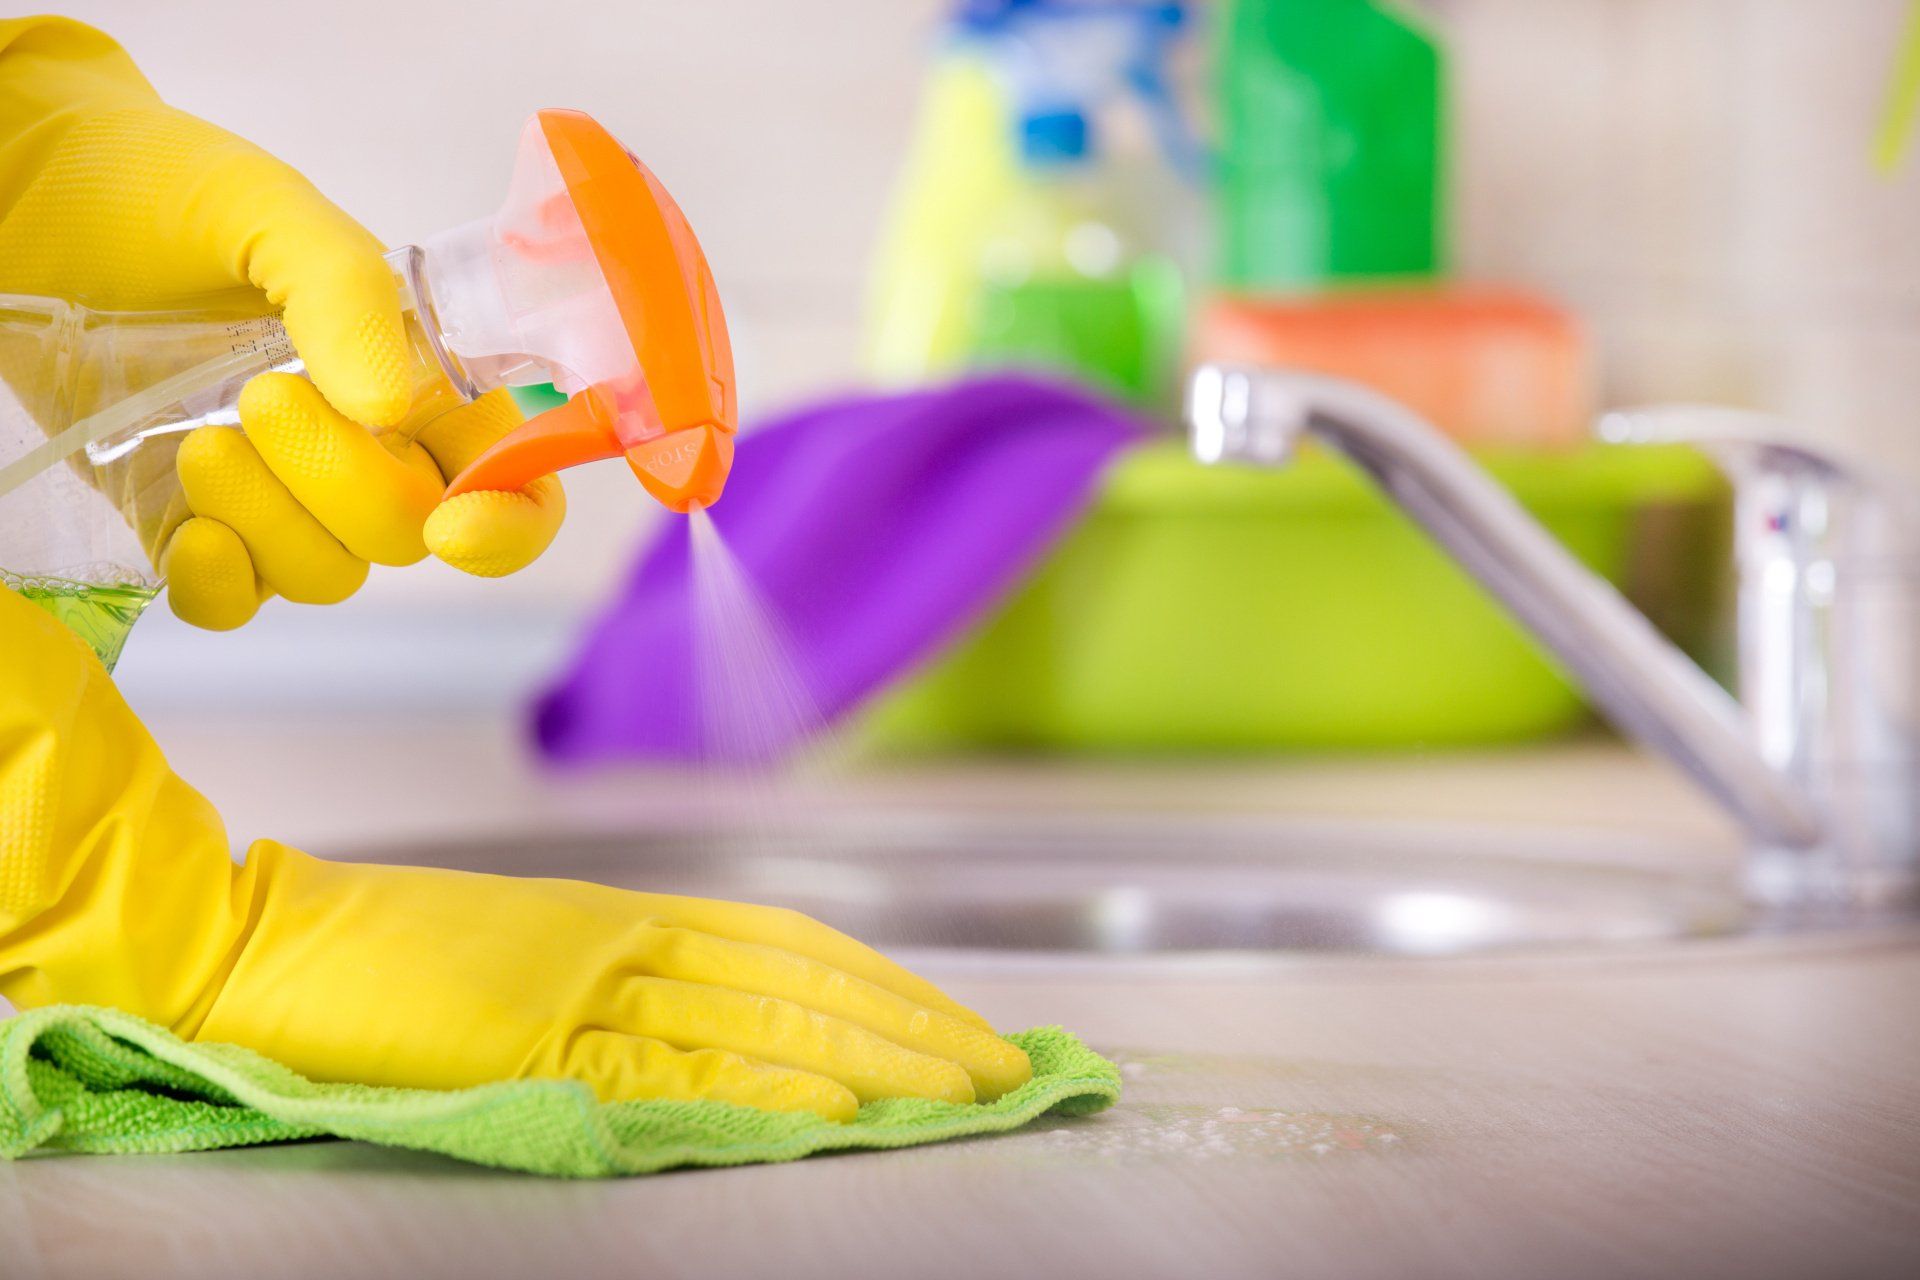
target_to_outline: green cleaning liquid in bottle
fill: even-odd
[[[53,615],[89,645],[109,672],[115,667],[133,625],[156,596],[159,588],[127,583],[104,585],[45,578],[17,579],[0,572],[0,581],[29,601]]]

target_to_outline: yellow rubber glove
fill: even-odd
[[[132,1011],[190,1038],[246,1044],[313,1078],[439,1088],[524,1076],[581,1079],[603,1098],[707,1098],[847,1119],[861,1100],[897,1096],[989,1100],[1029,1079],[1026,1057],[930,984],[846,936],[786,910],[630,892],[563,880],[526,880],[426,869],[326,863],[271,841],[256,842],[237,866],[217,813],[173,773],[90,652],[50,616],[0,589],[0,994],[23,1008],[54,1002],[98,1003]]]
[[[333,409],[307,379],[288,374],[264,374],[248,383],[239,402],[242,428],[204,427],[185,437],[175,461],[190,517],[172,532],[160,559],[174,612],[186,621],[209,629],[228,630],[247,622],[270,593],[307,604],[334,604],[355,592],[367,577],[369,562],[405,566],[433,551],[441,560],[478,576],[500,576],[521,569],[547,547],[565,513],[560,481],[550,474],[516,493],[481,491],[442,502],[445,483],[523,418],[504,389],[432,418],[410,444],[372,434]]]
[[[230,628],[248,620],[268,593],[308,603],[333,603],[357,590],[370,562],[404,565],[432,552],[466,571],[498,576],[526,565],[550,542],[565,512],[558,481],[549,477],[519,494],[475,494],[441,505],[444,477],[520,420],[504,395],[455,410],[423,430],[416,446],[368,432],[412,424],[418,379],[405,335],[396,287],[378,241],[288,166],[248,142],[164,104],[121,48],[100,31],[62,18],[0,20],[0,291],[68,298],[104,310],[175,309],[215,304],[278,308],[313,381],[275,374],[250,383],[240,405],[242,429],[196,433],[182,449],[180,476],[189,512],[126,512],[168,578],[174,612],[201,627]]]

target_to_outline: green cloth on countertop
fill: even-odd
[[[1009,1036],[1033,1061],[1033,1080],[993,1103],[968,1105],[918,1099],[892,1099],[864,1104],[855,1120],[842,1125],[808,1114],[766,1112],[722,1103],[654,1100],[601,1104],[583,1084],[558,1081],[508,1081],[446,1092],[313,1082],[250,1050],[233,1045],[185,1043],[165,1029],[117,1010],[56,1005],[0,1021],[0,1158],[14,1159],[36,1150],[102,1153],[175,1153],[317,1137],[333,1137],[435,1152],[478,1164],[570,1178],[651,1173],[682,1166],[720,1166],[792,1160],[822,1151],[894,1148],[1012,1130],[1048,1113],[1074,1117],[1105,1109],[1120,1095],[1116,1067],[1060,1028],[1037,1028]]]

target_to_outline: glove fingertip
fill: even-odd
[[[302,413],[314,390],[313,384],[295,374],[283,372],[265,372],[252,377],[243,386],[235,408],[245,431],[247,424],[256,424],[269,416],[282,417]],[[202,433],[197,430],[189,435],[189,440]]]
[[[168,581],[169,608],[183,621],[205,630],[220,631],[234,630],[252,619],[264,597],[244,543],[232,529],[217,521],[198,516],[183,523],[168,542],[160,566]]]
[[[777,1110],[810,1112],[832,1122],[847,1123],[857,1118],[859,1106],[857,1098],[850,1089],[836,1081],[794,1072],[789,1090],[772,1104]]]
[[[470,575],[489,578],[506,576],[528,566],[546,550],[557,533],[561,520],[554,503],[543,503],[521,492],[476,491],[441,502],[427,518],[422,532],[427,548],[440,560]]]
[[[1030,1056],[1018,1046],[996,1036],[991,1038],[998,1043],[991,1046],[983,1056],[985,1061],[974,1082],[979,1101],[993,1101],[1031,1082],[1033,1072]]]
[[[939,1065],[927,1071],[915,1091],[919,1095],[959,1105],[969,1105],[978,1101],[978,1093],[968,1072],[958,1064],[936,1059]]]

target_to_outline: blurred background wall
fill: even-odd
[[[1775,408],[1814,437],[1851,446],[1920,483],[1920,163],[1884,180],[1865,161],[1906,8],[1904,0],[1424,0],[1451,46],[1455,130],[1454,244],[1462,273],[1530,282],[1574,305],[1600,340],[1604,401],[1713,400]],[[384,239],[396,243],[487,212],[499,201],[520,122],[539,105],[577,105],[595,112],[664,178],[702,233],[735,328],[747,418],[854,382],[864,269],[913,111],[937,0],[840,0],[827,7],[754,0],[337,1],[321,6],[233,0],[75,0],[63,8],[116,34],[171,101],[242,133],[289,160]],[[436,565],[377,573],[352,608],[321,613],[279,605],[235,635],[189,637],[168,617],[147,621],[120,674],[137,704],[355,700],[403,707],[514,699],[564,651],[568,631],[627,565],[651,506],[617,466],[575,474],[569,526],[541,563],[510,581],[478,585]]]

